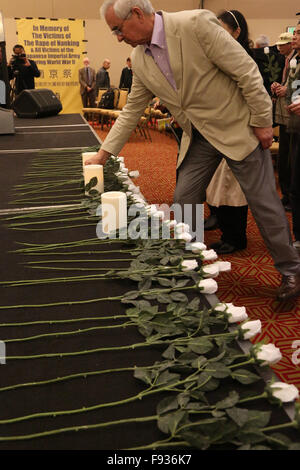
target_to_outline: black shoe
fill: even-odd
[[[218,228],[218,223],[216,215],[211,214],[208,218],[204,220],[204,230],[213,230],[217,228]]]
[[[239,250],[242,248],[238,248],[228,243],[224,242],[218,242],[211,245],[210,244],[210,248],[215,250],[217,254],[229,254]]]

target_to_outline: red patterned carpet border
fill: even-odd
[[[264,341],[274,343],[281,350],[283,357],[281,361],[272,367],[279,379],[288,383],[293,383],[300,389],[300,299],[281,303],[275,300],[275,293],[280,281],[280,276],[273,266],[272,260],[265,246],[251,213],[249,213],[247,230],[248,244],[247,249],[219,258],[232,262],[232,272],[222,274],[218,279],[218,298],[224,302],[231,302],[238,306],[245,306],[250,319],[260,319],[262,323],[262,332],[254,338],[254,342]],[[175,186],[175,175],[177,148],[176,139],[155,130],[151,130],[152,143],[135,132],[119,154],[125,157],[125,164],[129,170],[139,170],[141,176],[135,181],[149,203],[158,204],[172,204],[173,193]],[[205,243],[208,245],[220,239],[220,232],[217,230],[205,233]],[[102,131],[96,128],[100,137],[103,141],[108,131]],[[290,223],[292,217],[287,213]],[[207,207],[204,212],[208,215]],[[298,340],[299,345],[295,344]]]

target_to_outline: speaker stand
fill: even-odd
[[[14,122],[14,118],[13,111],[8,109],[0,108],[0,135],[5,134],[15,134]]]

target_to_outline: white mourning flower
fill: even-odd
[[[214,308],[217,312],[218,311],[224,312],[225,316],[226,316],[229,323],[236,323],[244,321],[248,319],[248,316],[246,312],[246,308],[243,306],[239,307],[235,306],[231,303],[222,303],[224,304],[219,304]]]
[[[198,268],[198,262],[195,260],[185,260],[181,262],[180,266],[182,271],[190,271],[194,270]]]
[[[203,250],[201,254],[202,259],[208,261],[213,261],[217,259],[218,257],[217,253],[212,249],[208,250]]]
[[[212,263],[214,264],[211,264],[203,266],[202,271],[204,277],[208,277],[213,278],[218,276],[220,271],[219,270],[219,265],[216,263]]]
[[[282,402],[285,403],[293,401],[299,398],[299,391],[297,387],[295,385],[282,382],[275,382],[271,384],[270,383],[269,390],[271,392],[272,396],[278,399]]]
[[[261,332],[261,326],[262,328],[261,321],[259,320],[255,320],[253,321],[248,321],[244,323],[240,326],[240,330],[242,337],[242,339],[247,340],[253,337],[257,334]]]
[[[254,346],[252,350],[254,355],[258,360],[259,361],[261,366],[264,366],[268,364],[274,364],[281,360],[282,359],[282,355],[280,349],[275,346],[274,344],[270,343],[271,344],[263,345],[259,345]]]
[[[203,279],[205,280],[201,280],[198,284],[198,287],[201,291],[202,293],[207,294],[213,294],[218,290],[218,286],[217,282],[213,279]]]

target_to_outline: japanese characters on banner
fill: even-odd
[[[81,112],[82,106],[79,90],[79,80],[78,82],[79,69],[83,66],[82,64],[84,49],[84,25],[83,20],[57,19],[24,18],[17,20],[18,43],[24,46],[27,57],[35,61],[41,73],[41,77],[35,80],[36,88],[46,88],[50,89],[55,93],[62,103],[64,113],[77,113]]]

